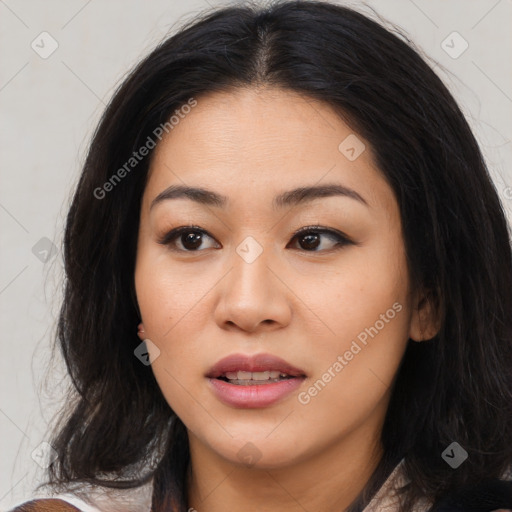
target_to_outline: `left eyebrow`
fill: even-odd
[[[368,203],[359,193],[352,189],[335,183],[321,185],[299,187],[282,193],[276,196],[272,202],[273,209],[281,209],[288,206],[301,204],[312,201],[319,198],[337,196],[345,197],[353,199],[369,207]],[[166,200],[186,198],[201,204],[219,208],[223,208],[227,205],[229,201],[228,197],[204,188],[179,185],[171,185],[156,196],[153,200],[150,206],[150,210],[159,203]]]

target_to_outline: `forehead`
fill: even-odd
[[[145,195],[152,199],[165,188],[172,184],[200,186],[217,190],[225,195],[243,197],[244,201],[267,197],[268,193],[300,186],[337,182],[365,194],[369,202],[384,204],[390,200],[392,192],[375,163],[370,145],[350,128],[329,105],[288,90],[269,88],[248,88],[211,93],[196,98],[197,105],[186,114],[182,114],[178,121],[158,145],[152,159]]]

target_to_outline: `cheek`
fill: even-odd
[[[376,290],[360,288],[373,293],[372,302],[346,294],[346,306],[339,305],[331,316],[334,335],[319,337],[315,340],[314,356],[315,362],[315,370],[297,398],[298,404],[295,420],[314,426],[315,436],[330,436],[334,425],[340,435],[351,430],[371,416],[385,413],[392,383],[407,345],[408,323],[406,307],[395,299],[397,294],[388,292],[375,295]]]
[[[341,350],[350,345],[352,340],[359,338],[364,344],[365,338],[371,339],[368,329],[375,334],[375,327],[379,333],[376,337],[388,337],[403,344],[404,335],[407,339],[409,319],[408,310],[408,293],[409,295],[405,250],[396,238],[376,239],[363,250],[353,251],[349,257],[345,258],[336,272],[324,280],[321,287],[316,287],[317,293],[309,296],[310,303],[314,301],[314,309],[325,325],[337,341],[334,345],[335,350]],[[332,337],[324,335],[323,339],[328,347],[332,343]]]
[[[152,364],[152,370],[163,392],[171,407],[181,410],[178,402],[185,400],[183,405],[186,410],[187,394],[184,390],[184,385],[187,389],[195,387],[195,380],[199,379],[197,367],[204,350],[204,339],[201,335],[206,328],[205,323],[212,316],[207,313],[208,303],[205,293],[212,289],[218,280],[218,273],[197,275],[192,265],[169,264],[170,259],[161,248],[148,245],[139,249],[135,273],[135,283],[138,301],[145,329],[145,335],[160,349],[160,355]]]
[[[191,336],[194,327],[190,322],[194,314],[193,304],[198,301],[192,280],[175,271],[149,248],[139,250],[135,274],[135,283],[138,301],[145,330],[145,337],[150,339],[158,348],[160,355],[151,363],[151,368],[162,392],[169,405],[182,419],[190,407],[190,397],[185,390],[191,389],[189,372],[198,358],[187,338]]]
[[[170,259],[161,247],[154,247],[150,243],[139,248],[135,273],[135,282],[137,297],[147,336],[154,338],[156,342],[166,339],[182,322],[189,314],[194,312],[204,294],[204,289],[208,284],[202,277],[199,279],[191,273],[191,268],[184,265],[169,264]]]
[[[401,245],[388,240],[373,245],[355,255],[353,260],[345,260],[346,266],[334,275],[322,288],[322,293],[315,298],[315,311],[324,322],[323,336],[315,337],[316,372],[301,400],[312,405],[308,413],[325,417],[323,421],[333,421],[332,415],[342,421],[342,416],[349,411],[359,411],[361,415],[368,413],[380,402],[388,391],[397,371],[408,341],[410,314],[408,299],[408,284],[405,253]]]

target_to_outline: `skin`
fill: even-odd
[[[390,388],[408,342],[431,338],[437,330],[430,310],[422,304],[423,293],[410,288],[399,210],[394,194],[375,164],[369,143],[359,136],[367,148],[352,162],[337,147],[353,130],[327,105],[283,89],[251,88],[201,96],[196,107],[160,142],[154,153],[141,205],[135,278],[137,297],[142,317],[140,339],[149,339],[161,350],[151,367],[167,402],[187,427],[191,454],[191,477],[188,491],[189,505],[200,512],[251,511],[340,511],[347,507],[363,488],[383,454],[379,438],[390,397]],[[267,408],[246,409],[227,406],[214,396],[205,375],[215,362],[232,353],[256,354],[273,353],[304,371],[307,377],[297,391]],[[397,302],[403,307],[306,406],[298,401],[298,393],[307,391],[350,347],[357,335],[372,325]],[[324,197],[275,211],[270,204],[275,195],[299,186],[337,183],[355,190],[368,204],[343,196]],[[151,201],[167,187],[174,184],[205,187],[230,198],[226,208],[202,205],[185,198],[162,201],[150,210]],[[157,243],[170,229],[189,224],[198,225],[207,232],[195,253],[178,235],[173,247]],[[339,230],[356,243],[339,246],[325,233],[313,244],[293,234],[300,228],[314,225]],[[247,236],[252,236],[264,251],[249,265],[235,250]],[[257,462],[248,468],[236,455],[249,441],[257,448]]]

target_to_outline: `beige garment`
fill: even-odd
[[[402,459],[368,505],[362,512],[399,512],[399,499],[395,491],[404,485],[408,482],[403,472],[404,459]],[[414,507],[414,512],[427,512],[433,506],[433,502],[423,499]],[[506,470],[500,479],[509,481],[512,480],[512,467],[507,472]],[[494,512],[511,512],[506,509],[499,509]]]
[[[408,481],[403,473],[403,467],[404,459],[402,459],[389,476],[377,492],[368,505],[364,508],[363,512],[399,512],[399,498],[395,490],[406,484]],[[414,512],[426,512],[433,506],[432,502],[425,500],[421,500],[421,502],[417,503]]]

